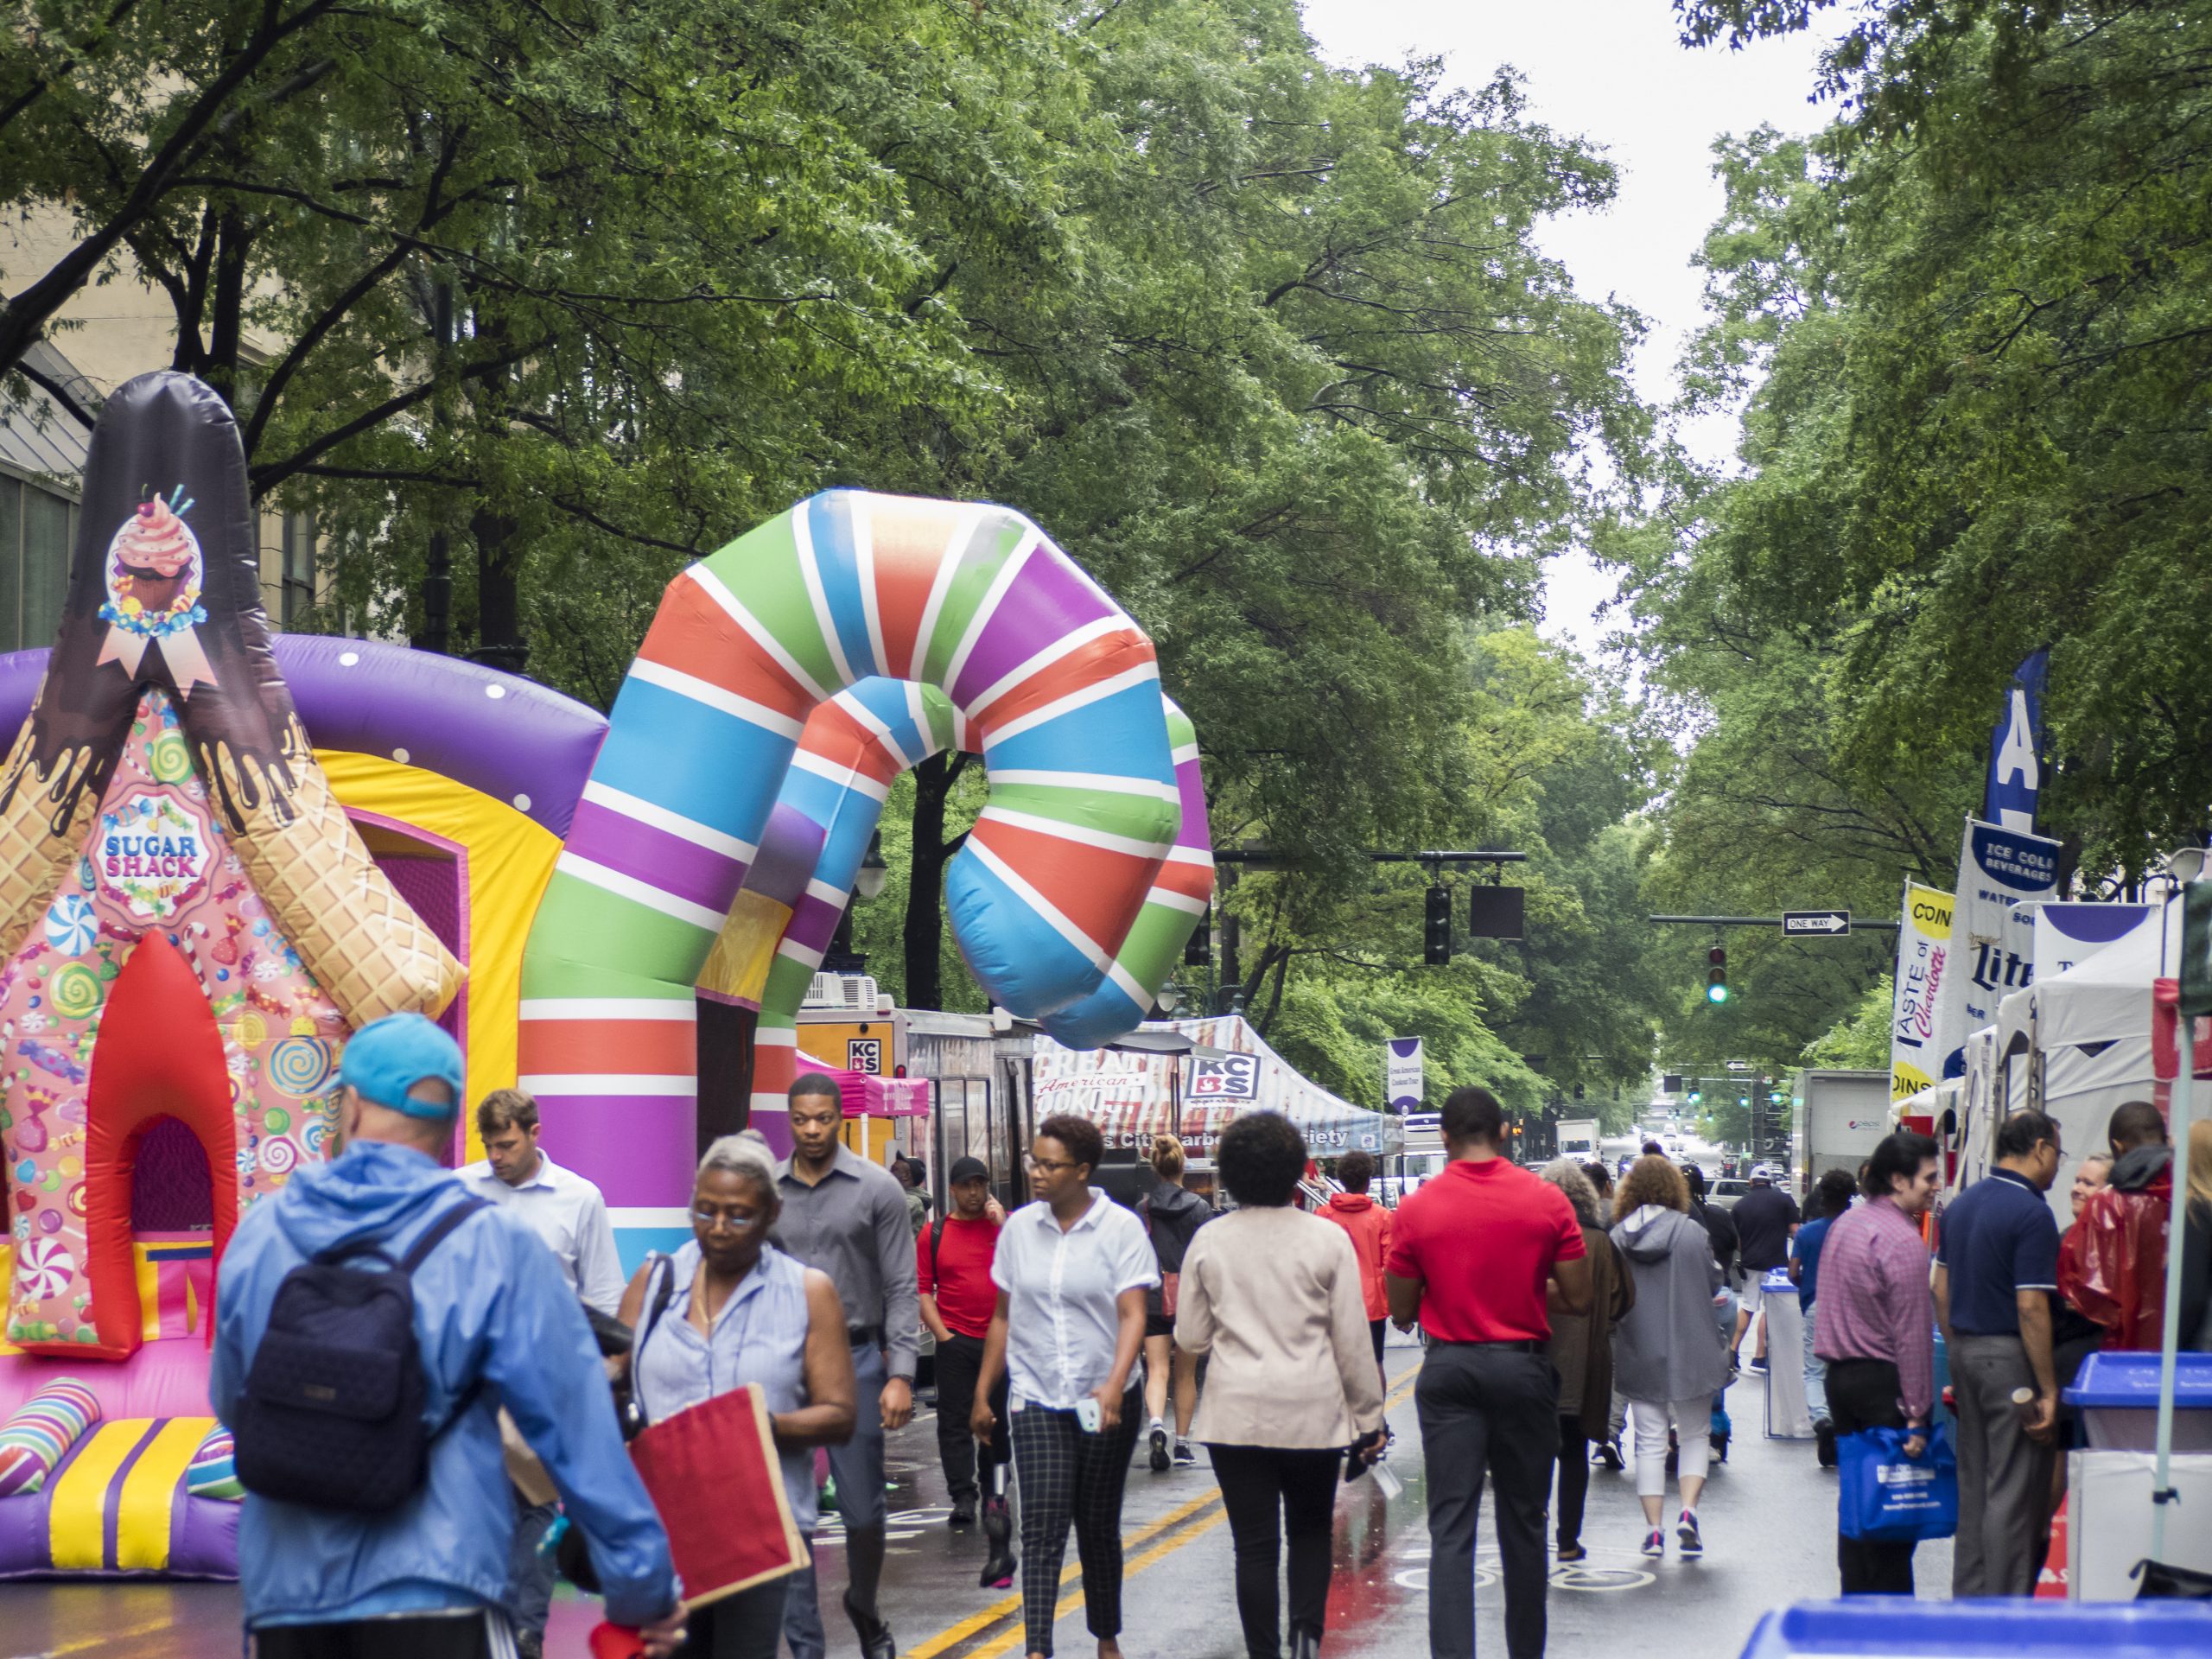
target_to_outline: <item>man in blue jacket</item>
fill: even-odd
[[[544,1465],[589,1547],[612,1623],[642,1628],[652,1659],[671,1652],[683,1636],[668,1539],[623,1448],[598,1353],[579,1304],[543,1244],[507,1211],[493,1207],[467,1217],[412,1275],[416,1332],[427,1383],[426,1419],[436,1433],[423,1485],[397,1509],[379,1515],[321,1510],[247,1495],[238,1535],[246,1621],[263,1659],[499,1659],[512,1651],[504,1607],[513,1520],[496,1416],[503,1404]],[[430,1223],[468,1195],[455,1174],[440,1165],[462,1095],[461,1055],[448,1034],[418,1014],[373,1021],[349,1041],[341,1064],[338,1121],[345,1150],[330,1164],[300,1169],[281,1192],[255,1205],[239,1222],[221,1262],[210,1392],[216,1414],[231,1424],[281,1281],[315,1253],[370,1238],[395,1261]]]

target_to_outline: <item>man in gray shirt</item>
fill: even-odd
[[[782,1210],[773,1242],[787,1255],[830,1275],[842,1299],[861,1408],[851,1441],[828,1452],[847,1536],[849,1581],[844,1606],[860,1637],[864,1659],[895,1659],[896,1643],[876,1607],[886,1546],[885,1433],[910,1421],[920,1325],[915,1245],[904,1190],[890,1172],[858,1156],[840,1142],[842,1111],[837,1083],[817,1072],[799,1077],[788,1094],[793,1155],[778,1167]],[[794,1659],[823,1659],[826,1642],[810,1573],[795,1580],[786,1603],[785,1635]],[[880,1400],[879,1411],[866,1408],[872,1392]]]

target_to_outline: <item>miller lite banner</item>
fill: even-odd
[[[2031,984],[2034,976],[2033,905],[2056,894],[2061,842],[1968,818],[1965,823],[1952,933],[1956,952],[1939,998],[1939,1025],[1949,1037],[1942,1076],[1963,1076],[1966,1033],[1995,1023],[2002,997]]]
[[[1951,1039],[1941,1027],[1940,997],[1953,970],[1952,943],[1955,902],[1953,894],[1908,881],[1904,891],[1895,976],[1891,1065],[1891,1096],[1893,1103],[1929,1088],[1940,1077]]]

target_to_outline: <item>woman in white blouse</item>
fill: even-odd
[[[1145,1325],[1147,1290],[1160,1281],[1154,1253],[1142,1222],[1088,1182],[1104,1154],[1100,1131],[1086,1119],[1054,1116],[1039,1125],[1028,1161],[1033,1202],[1012,1212],[1000,1232],[991,1274],[999,1290],[969,1421],[978,1441],[989,1440],[996,1420],[988,1402],[1001,1374],[1009,1379],[1010,1437],[1020,1497],[1021,1579],[1027,1650],[1033,1659],[1049,1659],[1070,1521],[1077,1535],[1088,1625],[1101,1659],[1119,1659],[1122,1561],[1119,1515],[1141,1410],[1141,1386],[1135,1376]]]
[[[1240,1207],[1198,1231],[1183,1262],[1174,1338],[1186,1354],[1212,1356],[1192,1434],[1207,1446],[1232,1531],[1238,1611],[1249,1659],[1281,1659],[1278,1578],[1283,1535],[1287,1535],[1291,1659],[1314,1659],[1325,1623],[1334,1497],[1348,1446],[1371,1463],[1383,1450],[1384,1398],[1372,1348],[1357,1254],[1344,1230],[1291,1205],[1308,1154],[1298,1129],[1279,1114],[1255,1113],[1236,1119],[1224,1133],[1216,1154],[1217,1176]]]

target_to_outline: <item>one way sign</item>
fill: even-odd
[[[1785,937],[1821,937],[1846,935],[1851,931],[1851,918],[1848,910],[1823,910],[1817,911],[1783,912],[1783,931]]]

